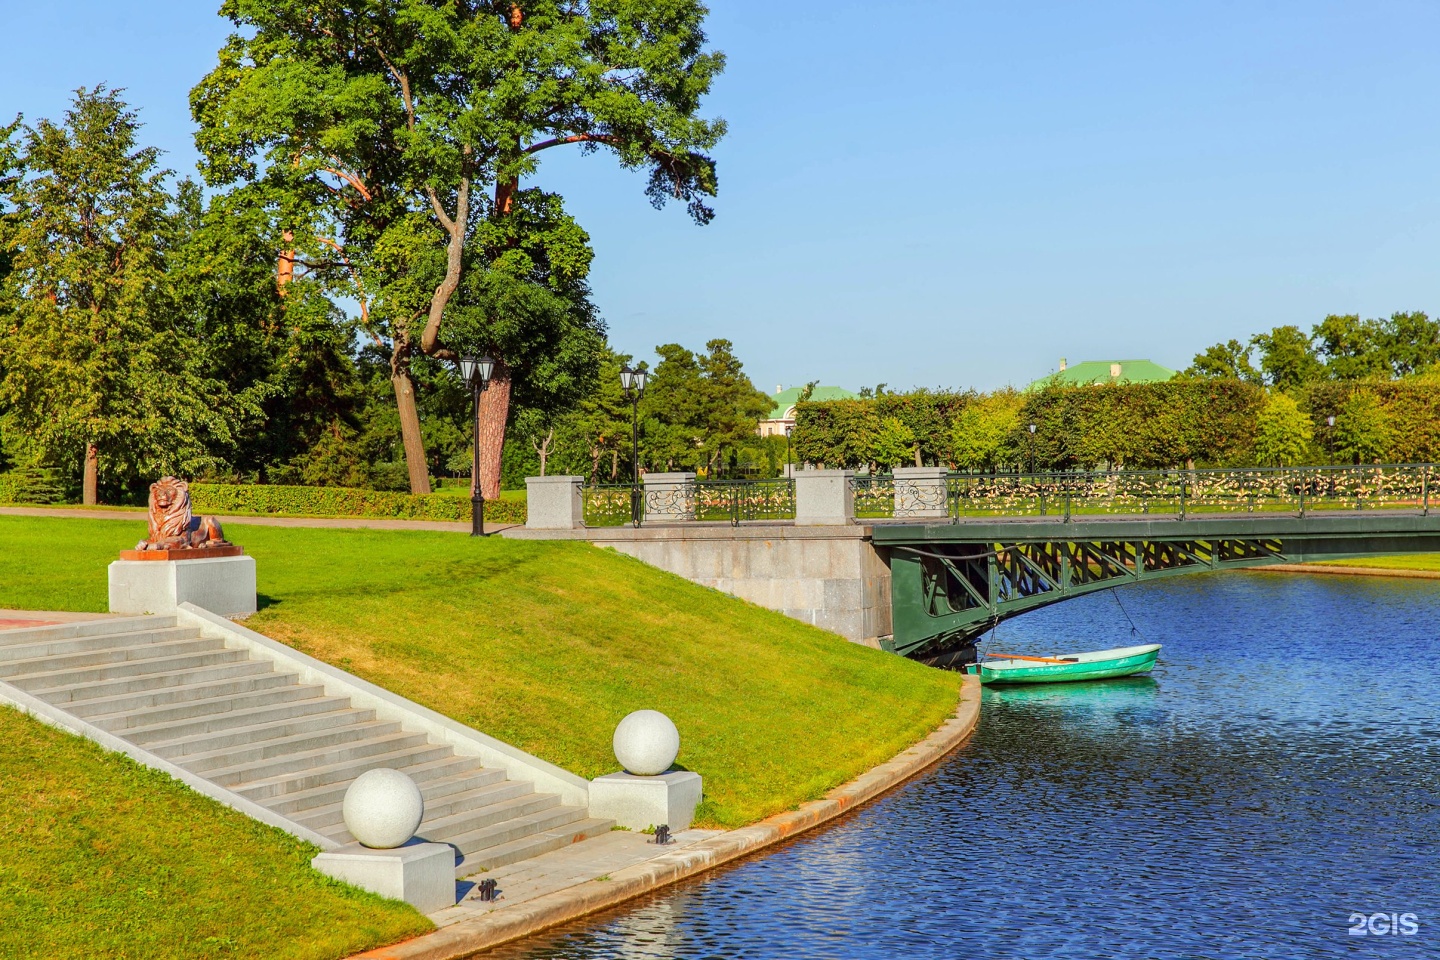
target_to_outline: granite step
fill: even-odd
[[[456,866],[456,878],[462,879],[478,873],[526,860],[609,832],[615,825],[613,820],[586,817],[580,812],[582,818],[550,829],[537,832],[524,837],[478,850],[459,859]]]
[[[89,667],[101,667],[137,661],[224,650],[224,644],[221,640],[190,637],[120,647],[109,647],[102,649],[59,655],[0,661],[0,680],[45,672],[74,671]]]
[[[146,749],[197,773],[244,763],[277,760],[320,749],[332,748],[340,753],[358,747],[383,735],[401,732],[400,723],[392,721],[357,720],[345,710],[294,721],[281,721],[258,726],[265,729],[233,731],[159,744],[146,745]]]
[[[43,626],[0,630],[0,646],[123,633],[176,627],[174,616],[146,615],[133,617],[114,617]]]
[[[133,743],[149,747],[153,745],[203,742],[208,735],[231,734],[239,736],[247,731],[256,733],[234,741],[247,743],[264,736],[267,724],[339,712],[364,713],[367,719],[373,718],[374,711],[352,711],[349,698],[325,697],[321,691],[312,688],[309,698],[283,700],[277,703],[250,705],[235,704],[233,709],[193,716],[157,720],[152,723],[143,723],[124,730],[122,735]]]
[[[199,637],[199,631],[190,628],[170,627],[127,633],[97,634],[77,638],[37,640],[25,643],[0,643],[0,663],[7,661],[86,653],[119,647],[136,646],[168,640],[194,639]]]
[[[216,683],[191,685],[183,688],[170,688],[168,692],[138,694],[72,705],[69,711],[112,733],[140,726],[237,711],[277,703],[306,700],[323,695],[323,687],[316,685],[301,685],[291,676],[273,673],[260,678],[222,681]]]
[[[288,782],[259,781],[237,786],[235,790],[274,811],[290,817],[343,801],[344,794],[356,777],[367,769],[382,767],[402,770],[418,784],[427,803],[467,789],[505,781],[504,771],[481,767],[477,760],[449,755],[418,763],[408,762],[410,754],[403,751],[395,754],[365,759],[366,766],[353,773],[353,762],[343,771],[334,771],[336,778],[303,789],[279,792]],[[324,776],[330,768],[312,768],[311,776]]]
[[[347,742],[331,743],[316,742],[322,735],[312,733],[288,742],[274,744],[270,751],[259,747],[244,752],[253,756],[237,757],[232,750],[201,758],[188,758],[181,765],[221,785],[246,795],[240,788],[242,784],[274,778],[288,784],[290,790],[300,790],[328,781],[316,779],[328,775],[320,768],[329,768],[329,775],[341,770],[352,771],[351,778],[380,763],[371,758],[404,752],[436,759],[452,753],[450,746],[432,744],[424,734],[403,732],[396,723],[378,723],[367,725],[369,729],[349,728],[355,738]],[[390,731],[382,735],[375,735],[382,726]]]
[[[71,703],[86,703],[94,700],[125,696],[132,694],[168,691],[180,692],[191,685],[216,681],[275,676],[274,666],[266,662],[234,658],[217,664],[174,671],[96,680],[79,683],[66,683],[63,675],[49,684],[18,686],[45,701],[68,710]]]
[[[234,663],[247,659],[244,651],[229,649],[218,649],[203,652],[145,659],[134,659],[121,662],[68,670],[49,670],[18,676],[5,676],[3,681],[29,692],[47,688],[100,681],[110,681],[160,675],[169,677],[188,670]]]
[[[523,812],[537,812],[560,801],[553,795],[536,793],[530,783],[504,780],[497,783],[459,792],[432,802],[427,800],[420,832],[463,832],[489,825],[519,812],[520,801],[529,800],[534,808]],[[334,836],[342,842],[350,842],[351,838],[343,825],[342,803],[335,803],[291,816],[291,819],[319,832]],[[533,805],[537,797],[541,801],[539,805]]]

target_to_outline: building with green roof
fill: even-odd
[[[1164,382],[1173,378],[1177,373],[1150,360],[1086,361],[1070,366],[1062,357],[1058,371],[1031,383],[1026,390],[1036,390],[1051,386],[1082,386],[1126,383],[1130,384]]]
[[[795,420],[795,407],[804,388],[799,386],[781,390],[778,386],[772,397],[774,405],[768,418],[761,421],[759,425],[760,436],[784,435],[786,427],[793,427]],[[810,399],[815,402],[835,400],[856,399],[856,394],[841,387],[816,385]]]

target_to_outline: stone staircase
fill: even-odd
[[[508,779],[505,770],[488,768],[421,733],[407,731],[399,721],[378,719],[374,710],[358,708],[245,649],[228,648],[223,639],[205,638],[197,628],[178,626],[176,617],[140,616],[0,631],[0,680],[79,719],[341,845],[356,844],[342,822],[341,805],[346,789],[362,772],[379,766],[402,770],[414,779],[425,798],[425,817],[416,836],[450,845],[457,851],[456,878],[523,860],[608,831],[614,821],[589,818],[585,809],[563,804],[555,794],[537,792],[529,782]]]

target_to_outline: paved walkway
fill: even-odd
[[[440,927],[480,917],[531,902],[543,896],[583,884],[604,883],[615,873],[723,834],[722,830],[687,830],[674,835],[671,843],[661,847],[654,845],[652,836],[624,830],[615,830],[605,835],[469,878],[464,884],[463,899],[455,906],[428,916]],[[475,883],[482,879],[497,880],[497,899],[488,903],[476,899]]]
[[[223,524],[290,527],[392,530],[431,530],[449,532],[470,533],[470,522],[453,522],[393,519],[282,517],[235,515],[220,515],[216,518]],[[16,516],[121,520],[143,523],[146,519],[145,511],[137,509],[16,507],[0,507],[0,516]],[[521,525],[509,523],[487,523],[484,527],[486,534],[493,534]]]

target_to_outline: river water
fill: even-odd
[[[1041,654],[1161,641],[1161,662],[1150,677],[1030,688],[986,689],[981,724],[971,742],[930,771],[830,827],[729,868],[492,955],[507,958],[1086,958],[1218,958],[1440,957],[1440,582],[1234,573],[1185,577],[1118,590],[1078,599],[1000,625],[994,649]]]

